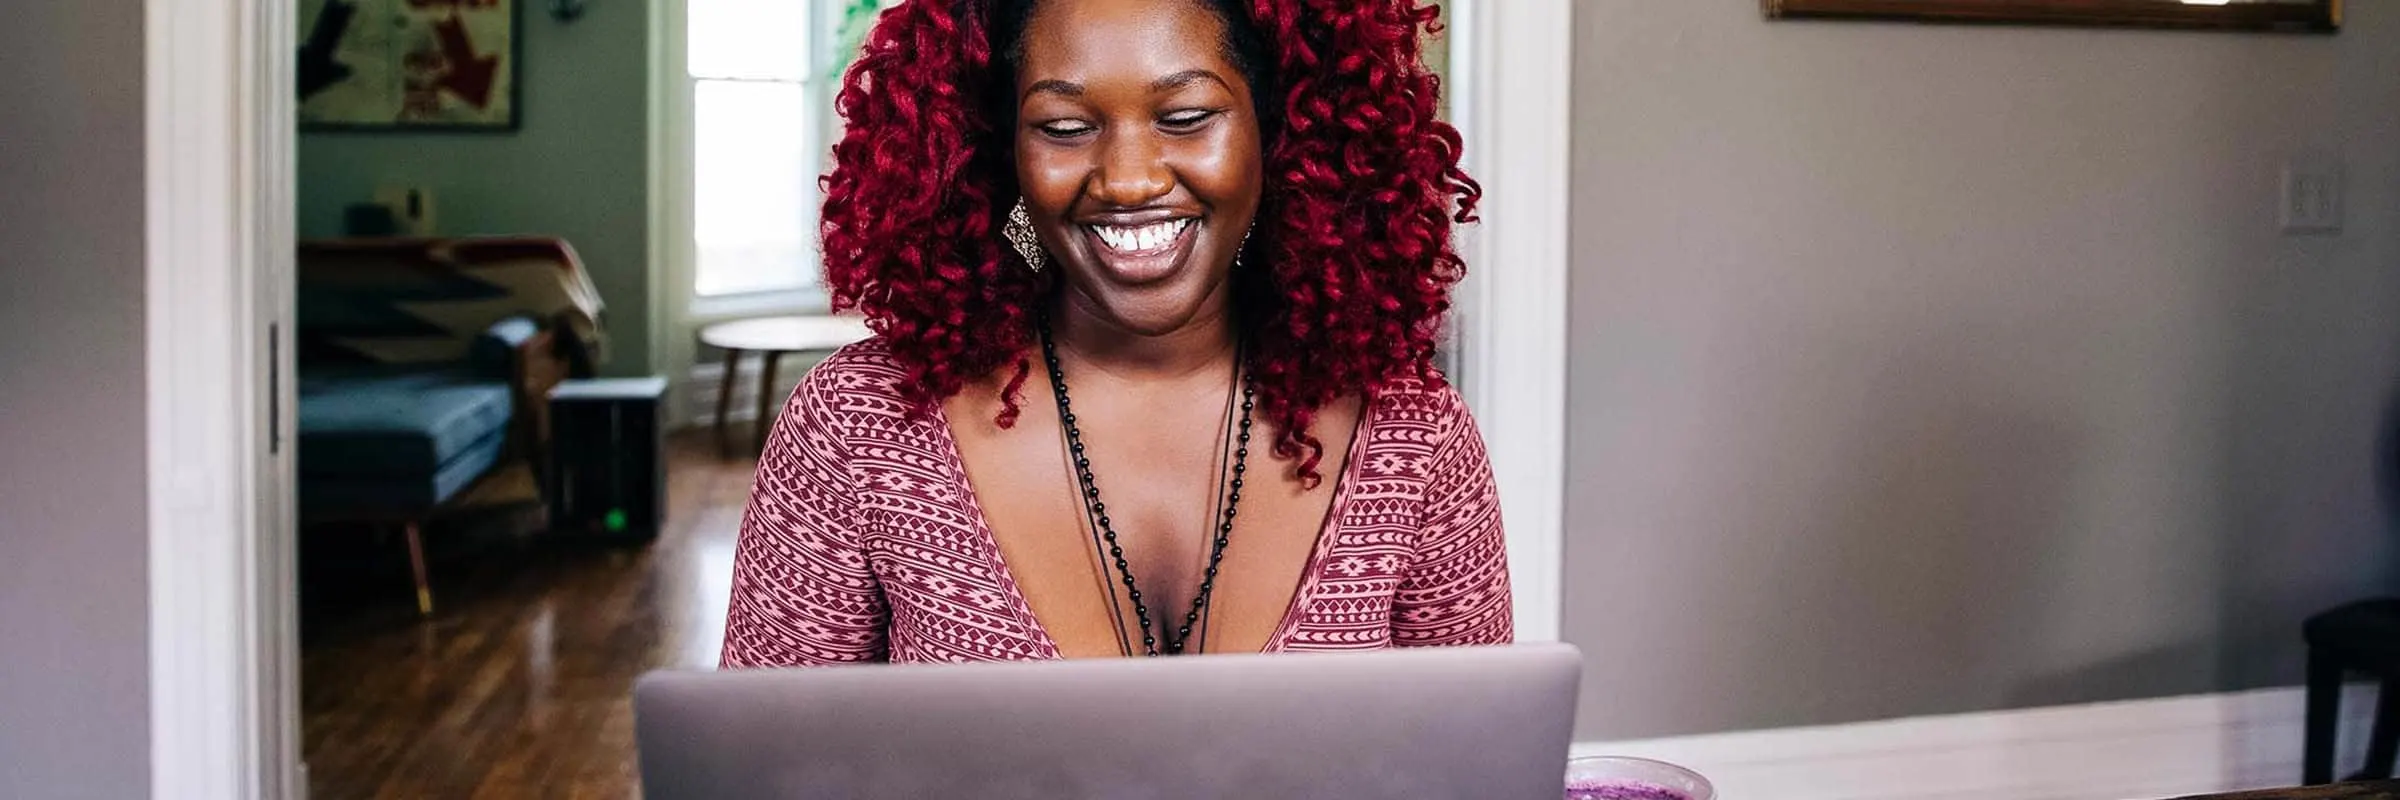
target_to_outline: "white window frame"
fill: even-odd
[[[698,357],[697,330],[709,323],[764,315],[829,313],[829,299],[820,280],[794,289],[707,296],[697,293],[698,257],[695,229],[696,185],[696,81],[688,71],[688,0],[659,0],[652,5],[651,199],[651,262],[655,267],[650,285],[654,325],[651,333],[654,368],[679,384],[690,376]],[[841,128],[830,107],[834,81],[826,76],[827,56],[837,47],[839,11],[845,0],[792,0],[809,3],[811,74],[804,84],[804,103],[820,112],[813,121],[819,144],[828,152]],[[813,245],[813,233],[805,239]]]

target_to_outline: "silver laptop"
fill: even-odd
[[[1551,644],[1324,655],[1212,656],[953,666],[866,666],[743,672],[660,672],[645,676],[636,689],[635,710],[644,796],[650,800],[794,798],[1017,800],[1071,798],[1179,799],[1190,798],[1473,798],[1477,800],[1557,800],[1562,788],[1582,659],[1572,646]]]

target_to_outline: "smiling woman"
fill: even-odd
[[[822,211],[826,274],[835,305],[861,310],[879,337],[833,356],[806,379],[773,433],[745,522],[724,657],[730,667],[874,660],[966,660],[1495,643],[1512,637],[1507,572],[1491,469],[1472,419],[1432,362],[1451,288],[1465,272],[1450,243],[1453,223],[1469,221],[1480,190],[1459,170],[1459,134],[1436,116],[1439,88],[1419,49],[1440,12],[1408,0],[1040,0],[909,0],[880,18],[838,96],[847,123]]]

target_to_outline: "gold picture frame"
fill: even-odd
[[[1964,23],[2056,25],[2318,33],[2335,33],[2341,25],[2342,0],[2230,0],[2220,3],[2188,2],[2184,0],[1761,0],[1768,18],[1858,19]]]

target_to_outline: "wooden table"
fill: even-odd
[[[835,350],[870,337],[872,333],[859,318],[828,316],[776,316],[732,321],[708,325],[698,332],[701,343],[725,350],[724,369],[716,409],[714,429],[722,457],[731,458],[734,451],[727,434],[727,421],[742,356],[747,352],[759,352],[763,360],[757,398],[758,410],[753,451],[763,451],[778,399],[775,392],[778,362],[787,353]]]
[[[2266,790],[2186,798],[2180,800],[2400,800],[2400,781],[2375,781],[2296,788]]]

